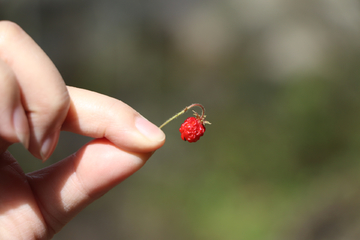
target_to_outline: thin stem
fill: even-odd
[[[159,127],[160,129],[166,125],[170,122],[186,112],[190,109],[196,106],[201,108],[202,109],[202,113],[200,117],[200,119],[202,119],[206,116],[204,115],[205,113],[205,109],[202,105],[198,103],[193,103],[195,104],[192,104],[184,108],[183,110],[176,114],[172,117],[170,118],[166,121]]]

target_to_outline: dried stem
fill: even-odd
[[[200,117],[200,119],[204,119],[205,117],[205,109],[202,105],[198,103],[193,103],[195,104],[192,104],[184,108],[183,110],[176,114],[174,116],[170,118],[166,121],[159,127],[160,129],[170,122],[186,112],[190,109],[196,106],[201,108],[202,109],[202,113]]]

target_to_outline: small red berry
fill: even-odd
[[[195,142],[199,140],[201,136],[203,136],[204,133],[206,129],[204,124],[212,124],[204,119],[206,118],[205,114],[205,109],[202,105],[198,103],[194,103],[186,107],[180,112],[176,114],[170,118],[166,121],[159,127],[160,129],[170,122],[186,112],[190,109],[196,106],[201,108],[202,110],[202,114],[200,115],[194,111],[194,113],[195,117],[191,117],[187,118],[183,124],[181,126],[179,130],[181,134],[181,138],[185,141],[191,142]]]
[[[179,130],[181,134],[181,138],[185,141],[191,142],[195,142],[198,141],[201,136],[203,136],[204,133],[206,129],[203,122],[203,121],[204,120],[197,116],[198,117],[191,117],[187,118],[183,124],[181,126]]]

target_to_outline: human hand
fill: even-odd
[[[164,144],[165,136],[163,132],[127,105],[120,101],[94,92],[66,86],[56,68],[51,61],[35,42],[16,24],[0,20],[0,162],[0,239],[49,239],[56,233],[82,209],[139,169],[154,152]],[[35,156],[44,161],[50,156],[56,145],[60,130],[68,131],[95,138],[76,153],[51,166],[29,174],[25,174],[14,158],[5,150],[13,143],[20,142]]]

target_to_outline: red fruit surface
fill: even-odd
[[[198,141],[201,136],[203,136],[204,133],[206,129],[203,123],[200,118],[192,117],[190,117],[185,120],[185,121],[181,126],[179,130],[181,134],[181,138],[185,141],[191,142],[195,142]]]

